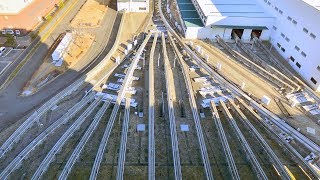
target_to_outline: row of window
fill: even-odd
[[[281,37],[286,38],[284,39],[288,42],[290,42],[290,39],[287,37],[286,37],[284,33],[281,33]],[[307,54],[303,51],[301,51],[301,55],[306,58]],[[297,46],[295,46],[295,51],[296,49],[299,53],[300,52],[300,48]],[[274,25],[273,28],[275,31],[277,29]],[[278,46],[280,49],[279,45]]]
[[[301,64],[298,62],[297,61],[295,65],[300,69],[301,68]],[[315,84],[317,84],[317,82],[312,76],[310,80]],[[292,56],[291,55],[289,59],[293,62],[295,62],[295,58]],[[280,49],[281,48],[281,50],[285,48],[282,47],[282,49],[281,46],[278,42],[277,45]],[[320,73],[320,65],[318,65],[317,69]]]
[[[312,33],[309,34],[309,30],[307,28],[303,28],[303,33],[304,31],[307,35],[308,33],[310,37],[314,39],[316,39],[316,35]],[[297,21],[292,18],[293,17],[287,16],[287,20],[291,21],[294,25],[297,25]],[[282,15],[283,13],[283,11],[279,9],[279,8],[275,6],[275,10],[280,14]],[[271,3],[269,1],[265,0],[264,1],[269,5],[271,5]]]

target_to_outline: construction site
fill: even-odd
[[[320,97],[286,61],[277,51],[271,49],[272,45],[254,36],[250,41],[244,42],[236,31],[231,32],[231,39],[227,40],[217,36],[215,40],[209,39],[188,39],[183,37],[182,31],[177,24],[180,20],[178,9],[164,1],[148,1],[150,8],[149,12],[139,12],[115,11],[116,1],[102,2],[87,0],[80,7],[76,14],[68,21],[72,31],[59,35],[47,52],[42,63],[22,91],[23,96],[33,96],[72,70],[81,74],[58,92],[0,133],[0,179],[178,179],[320,179],[320,123]],[[93,33],[104,29],[106,22],[110,23],[107,30],[108,41],[104,43],[101,52],[95,49],[99,34]],[[73,39],[64,44],[64,37]],[[65,50],[57,52],[62,45]],[[112,13],[113,20],[108,19]]]

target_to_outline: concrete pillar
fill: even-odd
[[[261,35],[259,39],[264,40],[269,40],[271,32],[272,31],[265,29],[267,30],[262,30],[262,31]]]
[[[242,41],[245,42],[249,42],[251,38],[252,29],[244,29],[243,34],[241,38]]]
[[[230,40],[231,39],[231,35],[232,29],[226,28],[224,31],[223,37],[222,38],[226,40]]]

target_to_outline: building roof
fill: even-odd
[[[320,0],[303,0],[304,2],[314,7],[318,10],[320,10]]]
[[[34,0],[1,0],[0,3],[0,14],[17,14],[19,12],[31,3]]]
[[[177,0],[178,5],[180,12],[181,15],[184,22],[187,27],[202,27],[203,25],[203,24],[191,0]]]
[[[197,0],[198,3],[205,16],[230,17],[247,17],[249,18],[258,17],[256,18],[273,17],[267,13],[266,12],[258,3],[256,0]]]

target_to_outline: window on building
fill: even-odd
[[[285,36],[282,32],[281,35],[284,39],[285,37]]]
[[[302,51],[301,54],[304,58],[305,57],[307,56],[305,52]]]
[[[292,18],[289,16],[286,18],[290,21],[292,21]]]
[[[283,14],[283,11],[281,10],[278,11],[280,12],[278,13]]]
[[[284,53],[285,52],[285,48],[282,47],[281,49]]]
[[[292,23],[296,25],[297,23],[297,21],[293,20],[292,19]]]
[[[277,45],[280,49],[281,47],[281,46],[278,42]]]
[[[267,0],[263,0],[265,1],[266,4],[267,2]]]
[[[310,32],[309,31],[308,29],[304,28],[303,27],[303,31],[306,33]]]
[[[300,48],[297,46],[295,46],[295,49],[298,51],[300,51]]]
[[[296,66],[299,68],[301,68],[301,66],[297,61]]]
[[[295,61],[295,57],[294,59],[291,55],[290,58],[290,59],[293,63]]]
[[[310,36],[314,39],[316,39],[316,35],[315,35],[312,33],[310,33]]]
[[[288,43],[290,40],[287,36],[285,39]]]
[[[277,27],[273,26],[272,28],[275,30],[277,30]]]
[[[271,2],[269,2],[266,4],[271,5]]]
[[[318,71],[320,71],[320,65],[318,65],[317,68]]]
[[[312,76],[310,80],[315,84],[317,84],[317,82]]]
[[[278,7],[275,7],[275,10],[278,11]]]

